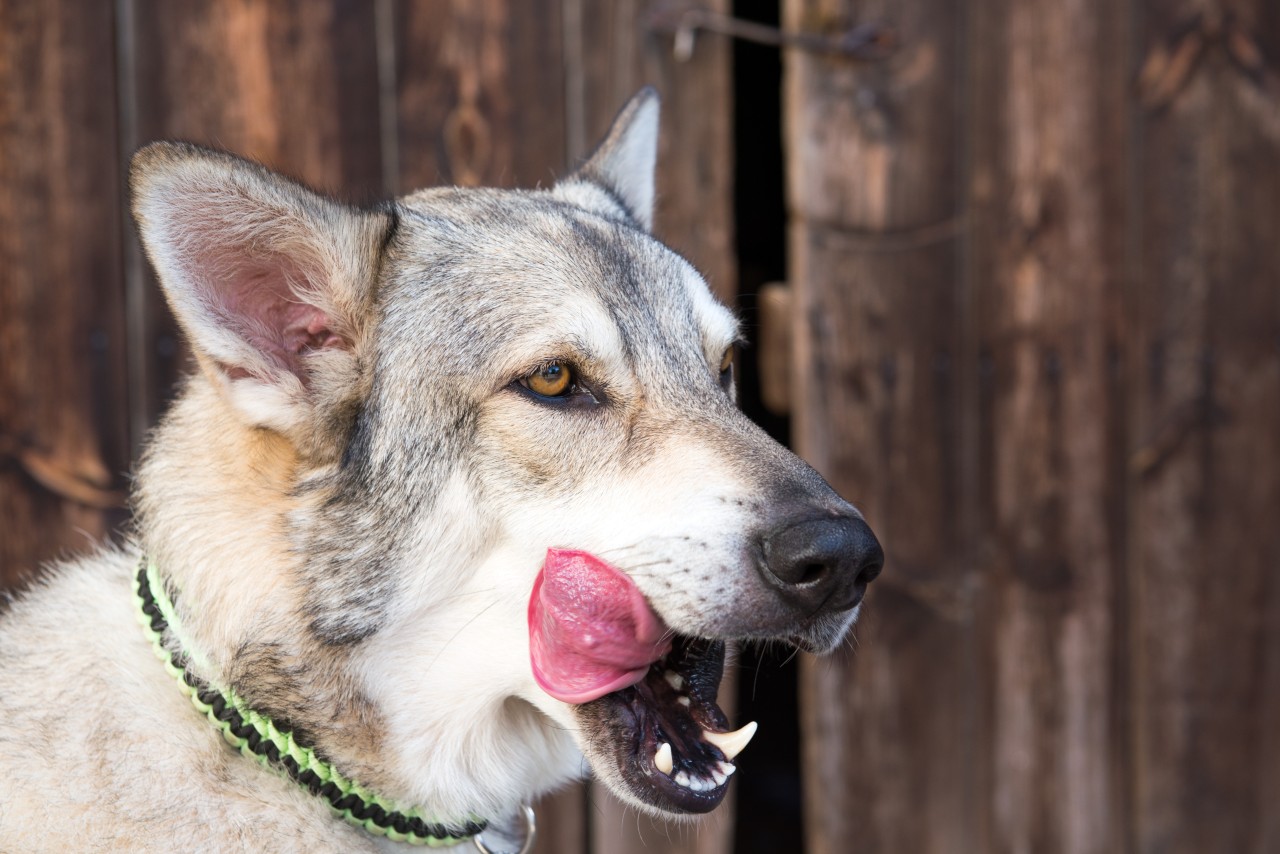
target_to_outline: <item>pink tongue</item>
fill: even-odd
[[[671,650],[666,628],[627,575],[586,552],[549,549],[542,569],[534,583],[528,609],[532,671],[539,685],[550,695],[568,703],[584,703],[641,681],[652,663]]]

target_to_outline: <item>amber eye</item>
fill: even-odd
[[[547,397],[558,397],[567,393],[572,387],[572,372],[567,364],[555,360],[541,367],[523,381],[526,387],[537,394]]]

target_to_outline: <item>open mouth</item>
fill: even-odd
[[[733,760],[755,733],[754,723],[730,733],[727,718],[715,702],[724,667],[725,642],[677,635],[667,629],[626,575],[587,553],[550,549],[530,599],[529,624],[533,673],[540,686],[554,697],[575,704],[596,761],[607,760],[616,770],[621,784],[638,800],[669,812],[699,813],[711,810],[722,801],[735,768]]]
[[[612,750],[612,757],[624,781],[636,796],[656,807],[670,811],[700,813],[711,810],[722,801],[727,791],[728,779],[737,770],[732,761],[756,732],[754,722],[731,733],[726,717],[715,701],[723,670],[725,646],[722,641],[675,636],[669,653],[651,665],[641,682],[606,695],[584,706],[584,714],[599,723],[608,735],[603,740]]]

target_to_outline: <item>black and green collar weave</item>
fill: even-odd
[[[345,777],[311,747],[300,743],[291,731],[276,724],[269,717],[253,710],[232,689],[216,689],[194,675],[187,667],[188,654],[184,651],[169,652],[162,639],[167,629],[181,646],[181,632],[175,611],[153,565],[144,559],[139,567],[135,597],[140,620],[150,638],[157,656],[171,675],[175,677],[198,711],[202,712],[243,755],[284,773],[315,796],[325,799],[335,813],[349,823],[368,832],[402,842],[433,847],[453,845],[482,833],[486,823],[472,819],[457,827],[428,821],[417,808],[404,809]]]

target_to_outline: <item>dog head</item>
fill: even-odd
[[[135,213],[144,244],[198,359],[200,406],[222,411],[217,436],[272,436],[267,448],[287,448],[289,463],[273,480],[276,548],[270,590],[206,633],[227,678],[251,701],[271,707],[285,669],[301,702],[277,712],[317,733],[330,753],[364,769],[403,797],[463,811],[503,808],[576,774],[582,751],[597,774],[630,803],[668,813],[704,812],[720,802],[745,732],[732,735],[715,701],[727,641],[778,638],[819,653],[841,642],[884,558],[862,517],[810,468],[755,427],[735,406],[733,353],[739,326],[690,265],[651,236],[658,103],[648,90],[633,99],[587,165],[552,189],[541,191],[434,189],[367,212],[345,207],[245,161],[190,146],[162,142],[140,151],[134,162]],[[359,697],[380,732],[352,746],[314,710]],[[166,507],[143,484],[144,534],[164,552]],[[193,595],[220,582],[210,573],[178,579]],[[272,650],[254,669],[236,665],[251,650]],[[169,463],[143,475],[175,479],[183,467]],[[251,479],[272,465],[237,468],[233,478]]]

